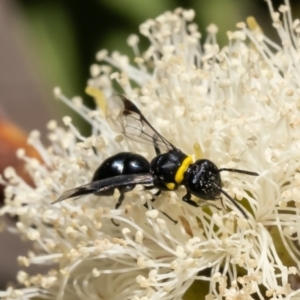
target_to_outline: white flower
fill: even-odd
[[[217,26],[209,25],[205,42],[201,46],[196,24],[191,23],[195,12],[178,9],[142,24],[139,31],[150,39],[151,45],[144,54],[139,52],[137,35],[131,36],[128,41],[136,56],[133,63],[116,51],[109,56],[106,51],[99,52],[96,57],[101,63],[93,65],[87,91],[94,95],[99,106],[96,110],[91,110],[82,105],[80,98],[68,99],[56,88],[56,96],[77,111],[92,127],[91,137],[82,137],[67,116],[63,119],[68,129],[59,128],[53,120],[49,124],[51,147],[45,148],[41,143],[37,132],[32,132],[29,141],[38,149],[45,163],[28,158],[21,149],[17,154],[24,159],[37,188],[30,187],[10,168],[6,170],[6,204],[0,212],[18,216],[17,230],[20,235],[35,242],[35,249],[26,257],[20,257],[18,262],[25,267],[32,264],[49,265],[52,269],[45,275],[30,276],[24,271],[20,271],[17,278],[24,288],[0,292],[1,299],[118,299],[181,299],[193,282],[198,279],[204,287],[209,282],[208,299],[266,299],[299,299],[299,291],[290,287],[289,276],[299,274],[300,182],[300,55],[300,20],[293,21],[288,3],[275,12],[268,0],[274,26],[279,34],[281,44],[276,44],[266,37],[253,18],[248,19],[248,25],[239,22],[237,32],[228,32],[229,44],[221,50],[216,42]],[[245,219],[231,204],[226,202],[226,210],[216,202],[216,206],[196,208],[184,204],[180,199],[184,194],[183,188],[173,192],[164,192],[153,205],[155,209],[147,211],[142,204],[152,198],[151,194],[138,186],[126,195],[126,199],[120,209],[113,210],[117,197],[86,196],[78,200],[70,199],[55,205],[50,204],[66,190],[89,182],[95,170],[106,157],[121,151],[128,150],[140,153],[150,160],[155,154],[151,147],[126,139],[113,131],[106,122],[103,111],[104,100],[115,93],[116,83],[121,92],[136,103],[157,130],[185,153],[195,153],[194,145],[200,144],[204,157],[213,161],[220,167],[238,168],[258,172],[261,176],[255,177],[233,173],[223,174],[224,189],[248,210],[249,220]],[[176,226],[158,210],[166,212],[179,221]],[[117,228],[110,222],[111,217],[121,224]]]

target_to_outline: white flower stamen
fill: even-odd
[[[97,110],[86,108],[79,96],[69,100],[58,87],[54,89],[55,96],[83,117],[92,127],[91,137],[83,137],[68,117],[64,117],[65,129],[59,127],[55,121],[48,122],[50,146],[45,149],[36,130],[30,136],[29,141],[39,152],[43,162],[28,157],[24,150],[18,150],[17,156],[24,161],[35,185],[31,187],[11,168],[7,168],[0,182],[6,185],[6,204],[0,211],[0,215],[9,214],[19,217],[15,228],[7,228],[36,243],[35,252],[18,258],[21,266],[52,264],[56,268],[43,275],[31,276],[23,271],[18,272],[17,281],[25,287],[19,290],[10,288],[0,293],[1,299],[21,299],[40,298],[47,294],[47,299],[98,299],[100,294],[103,299],[180,299],[195,280],[208,283],[210,289],[206,299],[246,299],[271,297],[278,299],[290,299],[299,297],[299,291],[290,287],[290,276],[299,275],[300,169],[300,117],[299,20],[293,21],[288,0],[275,12],[271,0],[267,0],[273,23],[281,41],[278,45],[267,37],[254,18],[248,18],[246,23],[238,23],[236,32],[228,32],[229,45],[221,49],[216,40],[218,29],[213,23],[207,27],[206,38],[202,46],[197,25],[192,22],[195,11],[179,9],[166,13],[141,25],[140,32],[149,39],[151,45],[143,54],[138,47],[139,37],[133,34],[127,41],[132,48],[135,56],[133,65],[127,57],[117,52],[110,54],[105,50],[97,53],[98,64],[92,66],[87,92],[96,98]],[[125,138],[111,129],[104,116],[105,102],[115,93],[112,87],[117,83],[125,95],[136,103],[152,125],[167,139],[185,153],[195,152],[193,145],[202,145],[195,155],[197,159],[209,158],[220,167],[244,169],[260,173],[256,178],[242,174],[222,172],[223,189],[249,213],[249,219],[243,218],[231,203],[224,199],[226,209],[222,208],[221,201],[201,201],[201,208],[190,207],[181,201],[186,191],[181,187],[173,192],[164,192],[152,203],[152,195],[139,186],[127,193],[120,209],[114,209],[119,193],[116,189],[113,196],[88,195],[79,199],[70,199],[55,205],[50,204],[65,191],[89,182],[98,166],[109,156],[122,151],[130,151],[141,154],[150,160],[156,155],[153,148]],[[148,210],[142,205],[146,203],[153,208]],[[178,222],[176,226],[165,214]],[[115,227],[111,219],[120,226]]]

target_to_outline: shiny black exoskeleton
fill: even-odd
[[[178,149],[171,149],[165,153],[161,153],[159,149],[155,149],[157,154],[152,160],[150,164],[150,172],[154,179],[154,185],[161,190],[173,190],[177,188],[180,184],[180,182],[176,182],[175,178],[183,162],[188,156]]]
[[[112,195],[116,187],[121,193],[115,208],[120,206],[124,198],[124,193],[133,189],[136,184],[141,184],[146,185],[151,188],[156,188],[160,190],[176,190],[180,185],[186,188],[186,195],[181,199],[185,202],[193,206],[198,207],[197,203],[191,200],[192,195],[207,200],[213,200],[220,199],[221,194],[225,195],[240,212],[247,218],[246,212],[222,189],[221,171],[226,171],[240,173],[258,177],[258,173],[241,170],[225,168],[218,169],[216,165],[210,160],[202,159],[193,162],[191,157],[185,154],[168,141],[154,129],[136,106],[129,100],[123,96],[118,96],[110,104],[107,114],[107,119],[113,128],[121,129],[121,132],[128,138],[141,142],[146,142],[151,143],[154,147],[156,155],[150,163],[140,155],[128,152],[122,152],[110,157],[103,162],[95,172],[91,182],[76,188],[67,191],[53,203],[57,203],[66,199],[84,195],[92,193],[98,195]]]
[[[92,183],[103,179],[112,178],[121,175],[134,175],[146,173],[149,173],[150,169],[150,164],[143,156],[129,152],[121,152],[108,158],[98,167],[93,176]],[[124,199],[124,193],[132,190],[136,186],[132,184],[127,185],[119,187],[120,195],[117,203],[115,207],[117,209],[121,204]],[[109,196],[113,195],[114,189],[109,190],[96,193],[94,193],[100,196],[103,195]]]
[[[215,164],[208,160],[198,160],[190,166],[184,175],[184,184],[186,188],[188,193],[192,194],[204,200],[210,200],[218,198],[220,195],[219,189],[216,189],[216,185],[220,187],[222,184],[221,178],[219,170]]]

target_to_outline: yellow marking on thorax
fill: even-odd
[[[183,161],[178,170],[176,173],[175,178],[175,182],[179,184],[183,181],[184,174],[188,168],[191,163],[192,165],[193,161],[192,156],[187,156]]]
[[[167,183],[165,184],[168,189],[170,190],[174,190],[175,188],[175,184],[173,183]]]

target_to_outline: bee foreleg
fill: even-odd
[[[191,193],[187,191],[187,194],[184,196],[182,198],[183,201],[188,204],[195,207],[199,207],[199,205],[193,201],[191,199]]]

